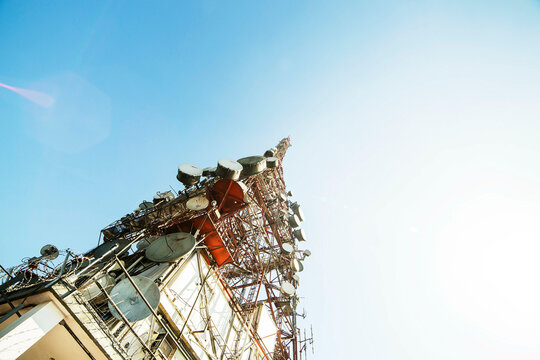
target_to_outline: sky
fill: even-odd
[[[143,1],[41,2],[0,1],[0,83],[13,88],[0,87],[0,195],[3,200],[0,265],[17,265],[22,257],[37,255],[44,243],[84,251],[96,245],[100,230],[158,192],[180,187],[174,176],[179,163],[214,166],[219,158],[233,159],[262,153],[288,135],[292,143],[284,162],[286,182],[306,215],[305,228],[312,257],[306,260],[299,291],[307,316],[301,326],[314,328],[315,354],[307,359],[475,359],[539,359],[540,351],[539,227],[540,207],[540,1],[253,1],[147,2]]]

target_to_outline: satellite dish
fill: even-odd
[[[189,199],[186,204],[186,207],[191,210],[197,211],[205,209],[209,206],[209,200],[204,196],[196,196],[194,197]]]
[[[198,167],[194,165],[188,164],[183,164],[178,167],[177,179],[183,184],[187,187],[191,186],[199,182],[200,178],[203,174],[203,170]]]
[[[252,156],[248,157],[245,157],[238,160],[238,161],[243,167],[241,174],[243,176],[249,176],[254,175],[260,173],[266,169],[266,161],[265,157],[259,156]]]
[[[203,171],[202,175],[206,177],[210,177],[215,176],[217,168],[215,167],[206,167],[208,168],[204,168]]]
[[[162,193],[158,191],[154,197],[153,202],[155,204],[157,204],[163,201],[170,201],[174,200],[175,196],[174,195],[171,191],[166,191]]]
[[[296,290],[296,289],[293,284],[287,281],[285,281],[281,284],[281,288],[280,289],[282,294],[287,296],[291,296],[295,294]]]
[[[287,196],[285,192],[280,191],[279,194],[278,194],[281,201],[285,201],[287,200]]]
[[[99,283],[108,294],[115,285],[115,279],[107,273],[104,273],[97,276],[92,282],[85,286],[79,289],[79,291],[86,300],[90,300],[95,299],[95,301],[106,298],[103,293],[95,283]]]
[[[40,251],[41,257],[44,259],[49,260],[53,260],[57,258],[59,254],[59,250],[53,245],[49,244],[44,246],[43,246]]]
[[[156,262],[171,262],[176,260],[192,251],[195,247],[196,241],[194,236],[188,233],[173,233],[158,238],[151,244],[150,244],[146,250],[145,255],[149,260]]]
[[[139,206],[140,211],[141,210],[145,210],[150,209],[155,205],[151,202],[147,201],[143,201]]]
[[[110,296],[112,300],[129,322],[133,322],[141,320],[151,315],[151,311],[128,279],[122,279],[111,291]],[[149,279],[141,276],[133,276],[132,280],[154,310],[159,306],[160,295],[159,289],[156,283]],[[122,318],[109,301],[108,307],[111,313],[117,319],[122,320]]]
[[[149,236],[139,240],[136,244],[136,246],[137,250],[141,250],[145,249],[159,237],[157,236]]]
[[[304,250],[303,253],[305,257],[307,257],[311,256],[311,251],[309,250]]]
[[[266,150],[265,154],[264,152],[264,157],[271,158],[269,157],[274,157],[275,155],[275,151],[272,149],[268,149],[270,150]]]
[[[279,163],[279,159],[275,157],[268,157],[266,160],[266,164],[267,168],[275,168],[277,167]]]
[[[243,168],[241,164],[235,161],[227,159],[219,159],[216,171],[216,175],[222,178],[233,180],[237,180],[238,179]]]
[[[284,243],[282,246],[282,253],[286,254],[290,254],[294,252],[294,246],[288,243]]]
[[[297,215],[296,214],[292,214],[294,215],[289,216],[289,223],[293,228],[297,228],[299,227],[301,222]]]
[[[300,221],[304,221],[304,214],[299,204],[295,202],[296,203],[291,204],[290,208],[292,209],[293,213],[297,215],[300,220]]]
[[[303,229],[298,229],[293,231],[293,236],[300,241],[306,241],[306,237],[305,233]]]
[[[292,259],[291,262],[291,267],[295,272],[299,272],[303,271],[304,267],[302,263],[297,259]]]

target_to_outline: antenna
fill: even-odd
[[[284,281],[281,285],[281,286],[280,290],[283,295],[287,296],[291,296],[295,294],[296,290],[296,289],[293,284],[287,281]]]
[[[305,310],[305,308],[303,308],[302,314],[295,313],[296,316],[299,316],[303,318],[304,319],[306,318],[307,314]]]
[[[195,237],[188,233],[173,233],[158,238],[146,248],[145,255],[149,260],[157,262],[172,262],[189,253],[195,248],[196,242]]]
[[[275,151],[276,153],[275,149],[268,149],[264,154],[265,157],[270,158],[275,156]]]
[[[40,264],[42,260],[48,261],[49,260],[53,260],[57,258],[59,254],[59,250],[53,245],[48,244],[48,245],[43,246],[40,251],[41,256],[37,257],[32,257],[28,259],[28,264],[34,267],[36,267]]]
[[[266,158],[262,156],[248,156],[250,157],[245,157],[238,160],[238,162],[243,168],[241,174],[244,177],[254,175],[260,173],[266,169],[267,163]]]
[[[312,354],[314,354],[314,339],[312,325],[310,327],[311,334],[310,343],[312,346]]]
[[[110,294],[111,299],[119,310],[125,316],[128,321],[133,322],[141,320],[151,315],[151,311],[128,278],[120,281],[112,290]],[[159,304],[160,296],[159,288],[155,282],[145,277],[139,276],[133,276],[132,279],[136,286],[144,296],[155,312]],[[111,313],[116,319],[123,320],[109,300],[108,306]]]
[[[149,236],[140,240],[135,244],[138,251],[139,250],[143,250],[145,249],[159,237],[157,236]]]
[[[228,159],[219,159],[216,171],[216,175],[220,177],[225,179],[236,180],[239,178],[241,171],[242,173],[243,166],[239,163],[235,161]]]
[[[200,178],[203,174],[203,170],[198,167],[194,165],[188,164],[181,164],[178,168],[177,178],[185,187],[189,187],[199,182]]]
[[[290,265],[292,269],[296,272],[300,272],[303,271],[304,267],[302,263],[297,259],[295,258],[296,259],[292,259]]]
[[[189,199],[186,203],[186,207],[191,210],[196,211],[202,210],[207,208],[209,205],[209,200],[204,196],[196,196],[194,197]]]
[[[57,258],[59,254],[59,250],[53,245],[49,244],[44,246],[43,246],[40,251],[41,257],[42,259],[49,260],[53,260]]]
[[[279,159],[275,157],[268,157],[266,160],[266,167],[269,168],[275,168],[277,167],[279,163]]]
[[[302,354],[304,354],[304,359],[307,360],[307,345],[311,345],[312,354],[314,354],[314,338],[312,326],[311,324],[310,329],[310,334],[311,332],[310,338],[307,338],[306,331],[305,327],[304,330],[304,338],[299,340],[300,348],[300,358],[302,358]]]
[[[294,214],[289,217],[289,224],[290,224],[292,228],[297,228],[299,227],[301,222],[299,218],[296,214]]]
[[[111,291],[115,285],[115,281],[113,277],[107,273],[102,273],[95,278],[94,281],[86,285],[79,289],[82,295],[86,300],[90,300],[95,299],[94,302],[98,302],[100,300],[106,300],[106,296],[102,292],[100,288],[96,283],[100,283],[98,284],[107,292]]]
[[[288,243],[283,243],[282,248],[282,253],[285,254],[290,254],[294,252],[294,246]]]
[[[297,240],[302,241],[306,241],[306,237],[305,232],[303,229],[297,229],[293,231],[293,235]]]
[[[207,167],[203,169],[202,177],[203,176],[208,178],[210,177],[214,177],[216,174],[217,167]]]
[[[291,205],[290,207],[294,214],[297,215],[300,221],[303,222],[305,218],[304,219],[304,214],[302,210],[300,205],[296,202],[292,204]]]

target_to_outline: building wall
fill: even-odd
[[[75,360],[92,360],[68,331],[62,325],[58,324],[43,337],[19,357],[17,358],[20,360]]]

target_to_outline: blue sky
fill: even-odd
[[[540,198],[539,94],[540,90],[540,4],[536,1],[334,1],[210,2],[30,2],[0,1],[0,82],[16,87],[39,90],[56,98],[55,105],[46,109],[0,87],[2,227],[0,265],[14,265],[47,243],[84,251],[97,242],[99,230],[137,207],[140,201],[176,184],[176,165],[186,162],[205,167],[224,157],[234,159],[260,153],[289,134],[293,142],[285,162],[286,179],[307,216],[308,247],[314,254],[307,262],[300,289],[308,316],[304,325],[314,324],[316,359],[536,359],[540,356],[538,265]]]

